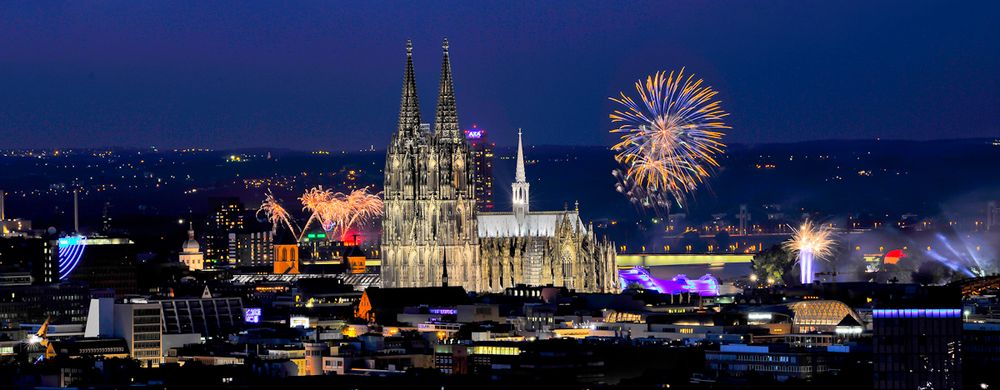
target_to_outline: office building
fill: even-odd
[[[85,337],[92,338],[120,338],[125,340],[130,352],[130,357],[139,361],[144,367],[151,367],[158,366],[162,359],[162,342],[163,336],[162,327],[163,317],[161,305],[155,302],[151,303],[143,299],[133,299],[117,302],[110,298],[91,299],[85,331]]]
[[[475,197],[477,210],[481,212],[488,212],[493,211],[494,207],[493,196],[493,171],[495,143],[490,141],[486,130],[479,128],[474,124],[471,128],[464,131],[465,137],[469,145],[469,151],[472,157],[473,180],[475,185]]]
[[[267,230],[233,232],[229,233],[229,242],[235,244],[230,246],[231,249],[230,258],[236,258],[236,264],[242,267],[271,267],[273,263],[273,252],[274,250],[272,233],[269,226]]]
[[[84,286],[79,284],[50,284],[43,285],[0,287],[0,328],[14,328],[24,324],[39,324],[44,322],[48,319],[53,324],[83,324],[87,318],[87,304],[90,298],[88,289]]]
[[[230,233],[242,232],[244,225],[244,205],[235,197],[211,198],[212,207],[207,219],[202,242],[205,260],[208,268],[235,265],[236,261],[235,255],[236,249],[236,242],[230,240]]]
[[[138,290],[136,272],[136,251],[134,243],[130,240],[125,238],[114,238],[74,236],[61,238],[54,242],[59,262],[59,279],[63,281],[83,282],[93,289],[112,289],[118,297],[131,294],[136,294]]]
[[[118,338],[84,338],[80,339],[73,338],[62,340],[55,340],[48,343],[45,354],[46,359],[53,359],[59,357],[75,358],[108,359],[115,358],[122,359],[130,357],[129,351],[129,347],[124,339]]]
[[[808,348],[794,348],[783,344],[771,345],[759,345],[728,344],[720,346],[718,351],[710,350],[705,352],[705,362],[708,370],[718,378],[736,378],[754,374],[767,376],[774,380],[783,381],[790,379],[810,379],[829,370],[827,354],[826,349]]]
[[[54,283],[59,280],[59,270],[57,258],[49,241],[43,238],[31,237],[2,237],[0,241],[0,273],[29,273],[33,283],[40,284]]]
[[[961,387],[963,323],[959,290],[947,287],[912,287],[915,292],[908,297],[898,297],[872,310],[874,360],[874,389],[913,389],[917,388],[954,389]]]

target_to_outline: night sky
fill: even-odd
[[[610,144],[607,98],[653,71],[685,67],[719,90],[732,127],[728,142],[750,143],[839,138],[884,138],[925,139],[998,136],[1000,126],[1000,2],[821,2],[787,1],[524,2],[502,1],[411,2],[255,1],[154,2],[150,1],[8,2],[0,6],[0,148],[130,146],[238,148],[268,146],[306,150],[383,148],[396,125],[407,38],[412,38],[424,122],[433,119],[441,57],[440,38],[450,38],[461,126],[480,125],[501,145],[511,145],[520,126],[529,144]]]

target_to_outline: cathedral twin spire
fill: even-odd
[[[408,40],[406,49],[407,53],[406,69],[404,75],[404,79],[398,125],[398,133],[410,136],[419,133],[420,119],[419,104],[416,87],[414,67],[412,57],[412,42]]]
[[[455,141],[461,140],[460,135],[452,74],[448,49],[449,45],[447,38],[442,43],[443,55],[437,108],[435,118],[435,134],[440,138]],[[398,129],[399,133],[406,136],[415,136],[420,132],[420,115],[412,56],[412,42],[407,40],[407,60],[402,93]]]

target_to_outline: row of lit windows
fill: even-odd
[[[768,372],[802,373],[809,373],[813,372],[813,368],[810,366],[798,366],[776,365],[750,364],[730,364],[724,368],[730,371],[745,371]],[[720,369],[718,365],[713,364],[711,368]],[[820,372],[825,371],[817,367]]]
[[[763,354],[710,354],[710,360],[729,361],[754,362],[775,362],[786,363],[790,362],[795,363],[798,359],[792,356],[778,356]]]
[[[146,341],[147,342],[135,342],[133,345],[133,349],[139,351],[137,350],[144,349],[159,349],[161,344],[159,341],[150,342]]]
[[[112,353],[126,353],[125,349],[121,347],[108,347],[104,348],[82,348],[78,350],[78,354],[83,355],[105,354]]]
[[[161,356],[161,352],[158,350],[144,350],[140,351],[138,350],[133,353],[133,357],[138,358],[158,358]]]
[[[519,355],[521,352],[520,348],[516,347],[492,346],[481,346],[477,345],[470,348],[469,353],[473,355]]]

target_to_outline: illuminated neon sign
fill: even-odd
[[[251,324],[259,324],[261,319],[262,309],[260,308],[244,308],[244,322]]]
[[[58,255],[59,277],[60,280],[65,280],[79,264],[85,249],[86,243],[86,237],[80,236],[61,238],[57,241],[58,246],[57,251]]]
[[[479,128],[474,124],[472,128],[464,131],[467,140],[477,140],[482,138],[485,134],[485,130]]]

